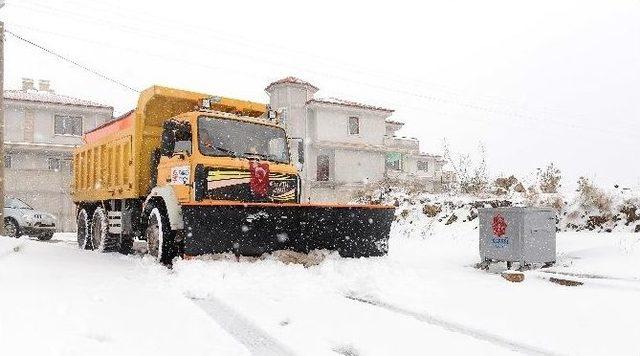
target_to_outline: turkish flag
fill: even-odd
[[[264,197],[268,194],[269,178],[269,165],[266,163],[260,163],[253,160],[250,164],[250,187],[253,194],[257,197]]]

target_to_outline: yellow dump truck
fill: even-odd
[[[230,252],[240,255],[254,255],[285,249],[306,252],[313,249],[337,250],[342,256],[355,257],[384,255],[387,251],[387,243],[394,212],[393,207],[352,205],[300,203],[300,177],[290,158],[286,132],[278,123],[277,114],[263,104],[156,86],[141,92],[136,109],[84,134],[84,144],[74,151],[72,196],[77,207],[77,239],[80,248],[128,253],[135,240],[146,241],[149,253],[165,264],[175,257]]]

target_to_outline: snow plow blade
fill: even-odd
[[[381,256],[387,253],[390,228],[394,217],[394,207],[384,206],[297,204],[245,203],[208,203],[202,204],[183,205],[183,215],[184,227],[187,232],[184,242],[184,252],[186,256],[192,256],[231,252],[238,255],[255,256],[279,250],[291,250],[304,253],[318,249],[337,251],[342,257],[360,257]]]

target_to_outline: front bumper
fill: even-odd
[[[185,233],[184,244],[185,255],[195,255],[230,252],[241,255],[258,255],[279,250],[292,250],[305,253],[315,249],[337,250],[342,257],[358,257],[379,256],[387,254],[390,228],[394,217],[394,208],[382,206],[334,205],[308,204],[227,203],[201,203],[182,206]]]
[[[20,227],[21,233],[27,235],[40,235],[51,234],[55,233],[56,229],[56,228],[55,224],[50,224],[42,225],[38,223],[35,224],[31,226],[24,226]]]

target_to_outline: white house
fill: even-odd
[[[417,180],[425,184],[426,189],[437,190],[442,177],[442,168],[444,161],[441,157],[420,153],[417,139],[396,137],[394,133],[402,127],[403,123],[389,120],[394,110],[335,98],[325,99],[314,97],[319,89],[306,81],[293,77],[288,77],[269,84],[265,89],[270,98],[270,106],[282,113],[282,122],[289,136],[293,159],[300,162],[303,201],[347,201],[351,199],[354,192],[368,182],[375,182],[387,177],[403,179]]]
[[[4,132],[5,148],[5,194],[10,197],[19,198],[33,207],[56,215],[58,219],[58,229],[62,231],[75,231],[75,208],[70,197],[72,149],[82,143],[82,133],[99,125],[112,118],[113,108],[106,105],[57,94],[51,89],[48,81],[41,79],[37,90],[32,79],[23,79],[22,89],[4,91],[5,115],[5,128]]]

